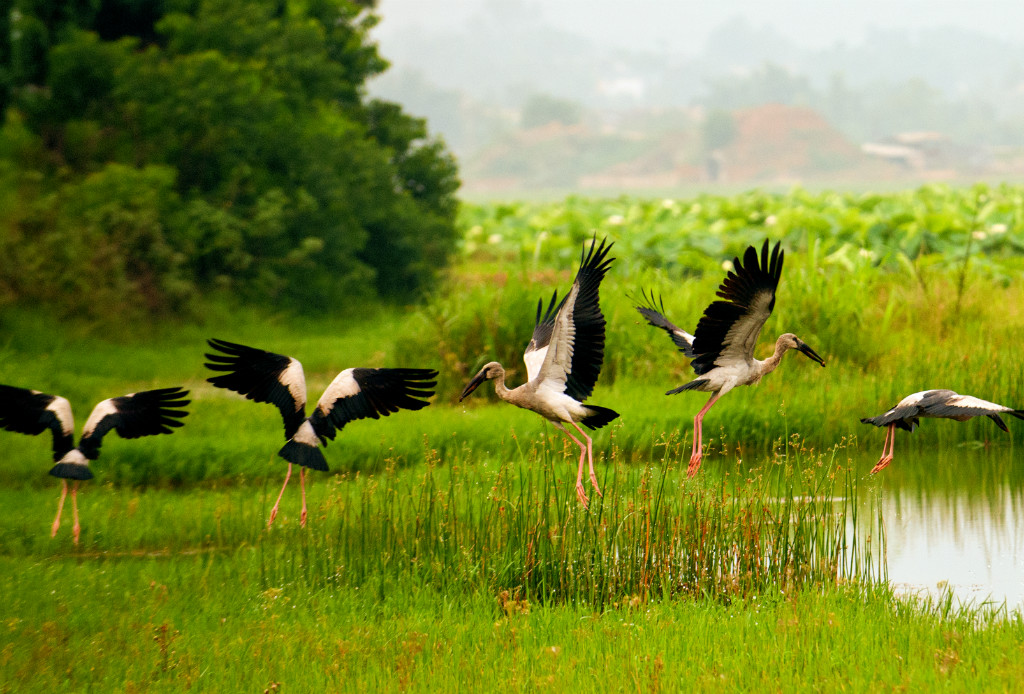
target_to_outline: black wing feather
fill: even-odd
[[[528,353],[545,347],[549,345],[556,315],[564,303],[564,299],[556,305],[558,292],[555,290],[548,305],[547,311],[543,312],[543,299],[538,300],[537,314],[535,324],[535,329],[525,352]]]
[[[365,418],[377,419],[382,416],[387,416],[402,409],[419,410],[429,405],[427,399],[433,396],[438,372],[432,369],[390,368],[354,368],[351,375],[359,386],[359,391],[353,395],[340,397],[328,405],[325,413],[321,404],[315,409],[309,420],[321,440],[334,439],[337,432],[349,422]]]
[[[113,428],[121,438],[131,439],[154,435],[172,433],[174,429],[183,425],[182,419],[189,414],[183,408],[190,404],[187,391],[179,387],[173,387],[146,391],[110,399],[114,411],[103,417],[91,427],[87,424],[78,448],[89,459],[97,459],[103,436]]]
[[[645,303],[634,307],[644,317],[651,326],[664,330],[669,336],[679,351],[683,352],[685,356],[692,359],[695,355],[691,339],[687,339],[687,333],[668,320],[664,313],[663,301],[660,296],[656,301],[653,289],[649,295],[642,288],[641,293]]]
[[[581,264],[574,283],[579,286],[572,309],[572,318],[575,332],[571,365],[571,371],[567,376],[565,393],[582,403],[591,395],[598,379],[603,361],[606,322],[599,305],[599,287],[614,258],[606,258],[614,243],[608,244],[605,238],[598,247],[595,237],[586,256],[581,258]]]
[[[53,411],[47,409],[57,396],[47,394],[23,388],[5,385],[0,385],[0,427],[9,431],[31,435],[38,435],[47,429],[51,430],[53,438],[53,460],[58,461],[74,447],[73,432],[65,433],[64,426]]]
[[[292,360],[287,356],[222,340],[210,339],[207,344],[224,354],[205,354],[210,361],[204,365],[209,369],[226,373],[206,379],[215,386],[236,392],[256,402],[273,404],[279,409],[284,421],[286,439],[292,438],[305,418],[305,393],[301,402],[297,402],[287,386],[279,379]]]
[[[716,361],[724,350],[729,347],[727,336],[735,324],[747,317],[752,318],[759,299],[765,291],[771,294],[766,313],[759,324],[750,326],[759,333],[764,321],[772,312],[775,302],[775,293],[781,276],[784,254],[778,241],[769,256],[769,239],[762,246],[759,263],[757,252],[753,246],[747,247],[742,263],[739,258],[734,258],[734,271],[730,271],[718,290],[717,295],[724,300],[713,302],[705,311],[694,333],[693,352],[697,355],[691,365],[698,376],[706,373],[716,366]]]

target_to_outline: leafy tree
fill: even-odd
[[[22,254],[43,253],[56,230],[70,239],[65,247],[90,258],[89,243],[102,243],[108,251],[143,258],[121,258],[118,272],[92,273],[77,293],[106,292],[104,303],[130,302],[133,293],[146,292],[148,310],[180,310],[191,296],[225,290],[246,300],[279,302],[302,310],[322,310],[375,291],[387,296],[407,299],[428,286],[454,247],[457,179],[455,163],[441,141],[429,138],[424,121],[407,116],[397,105],[365,98],[364,81],[387,68],[367,34],[376,21],[369,4],[338,0],[279,1],[263,0],[86,0],[62,5],[25,1],[21,24],[40,27],[37,39],[9,50],[11,115],[0,137],[0,149],[14,173],[19,202],[0,228],[26,242]],[[11,282],[22,301],[47,292],[26,282]],[[43,56],[30,71],[15,58],[19,50]],[[42,200],[66,207],[74,199],[79,224]],[[39,235],[23,233],[33,223],[41,223]],[[102,235],[101,226],[119,239],[114,243]],[[55,264],[73,262],[65,252]],[[105,203],[97,190],[114,197]]]

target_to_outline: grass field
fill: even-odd
[[[1017,349],[1024,337],[1024,293],[1012,207],[1015,189],[1006,189],[984,219],[997,245],[961,246],[983,213],[954,198],[953,230],[925,237],[948,247],[881,261],[867,225],[865,255],[822,231],[820,244],[786,226],[811,218],[812,207],[841,210],[837,224],[886,208],[939,206],[935,191],[860,206],[748,196],[695,202],[685,214],[749,220],[717,233],[723,250],[769,232],[787,240],[786,271],[759,355],[778,332],[795,331],[829,361],[825,370],[795,354],[759,386],[731,392],[704,420],[708,455],[698,477],[687,482],[681,468],[702,394],[662,395],[690,376],[664,335],[641,324],[629,298],[642,286],[658,289],[673,320],[691,329],[722,276],[721,258],[651,242],[673,224],[665,203],[595,202],[596,213],[577,200],[555,209],[466,212],[467,240],[503,235],[493,250],[468,249],[444,288],[422,305],[406,309],[371,307],[328,321],[216,308],[204,319],[152,325],[82,325],[21,310],[0,314],[0,382],[67,396],[80,426],[97,400],[146,388],[181,384],[192,392],[191,413],[180,433],[135,442],[109,436],[81,497],[83,536],[76,548],[65,526],[54,540],[48,532],[60,486],[48,475],[50,440],[0,431],[0,691],[409,691],[577,688],[587,691],[750,691],[1014,690],[1024,675],[1024,620],[1017,611],[897,597],[885,582],[885,538],[870,495],[863,494],[866,451],[881,451],[882,432],[858,423],[916,389],[947,387],[1017,406],[1024,406],[1024,380]],[[641,227],[634,239],[619,222],[607,226],[621,258],[601,291],[609,326],[606,364],[592,402],[618,409],[622,417],[594,437],[603,496],[586,512],[574,501],[575,452],[535,415],[495,402],[488,387],[461,405],[456,396],[473,371],[493,357],[518,370],[538,298],[570,283],[580,244],[558,241],[535,256],[501,244],[541,220],[569,219],[589,235],[586,214],[607,220],[616,204]],[[275,453],[283,442],[278,412],[209,386],[202,356],[209,336],[288,353],[303,361],[313,398],[340,369],[352,366],[432,366],[441,370],[438,398],[424,411],[350,424],[326,451],[333,474],[310,476],[310,527],[298,528],[298,490],[290,487],[273,530],[264,523],[286,469]],[[1024,428],[974,421],[930,426],[900,439],[894,471],[910,487],[928,475],[952,489],[961,483],[953,466],[899,468],[900,456],[967,445],[1019,447]],[[647,239],[651,254],[682,259],[677,266],[641,266],[629,261]],[[773,230],[762,227],[773,205],[800,208]],[[1020,479],[1017,469],[1004,469],[1000,479]]]

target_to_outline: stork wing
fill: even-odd
[[[581,264],[572,288],[556,312],[548,346],[538,377],[582,403],[592,392],[602,367],[605,333],[605,320],[599,305],[599,287],[613,259],[605,259],[613,244],[606,244],[606,238],[598,247],[595,237],[585,258],[581,256]]]
[[[642,305],[635,307],[651,326],[664,330],[669,336],[680,352],[690,359],[694,358],[693,346],[694,336],[687,333],[672,323],[665,317],[663,303],[660,297],[656,301],[652,290],[649,296],[645,291],[641,290],[644,301]]]
[[[38,391],[4,385],[0,385],[0,428],[19,433],[38,435],[48,428],[51,430],[53,439],[53,460],[58,461],[74,447],[73,439],[74,427],[72,411],[69,402],[63,397],[45,394]]]
[[[280,411],[284,421],[286,440],[290,440],[305,419],[306,387],[301,363],[291,357],[221,340],[209,339],[208,344],[223,354],[205,354],[210,361],[204,365],[211,370],[226,373],[206,379],[213,385],[239,393],[256,402],[274,404]]]
[[[433,396],[438,372],[430,369],[384,368],[380,369],[362,368],[349,368],[341,372],[331,383],[321,397],[310,419],[315,432],[322,440],[331,439],[349,422],[364,418],[377,419],[381,416],[387,416],[401,409],[418,410],[428,405],[426,398]]]
[[[777,242],[769,257],[769,242],[766,238],[761,250],[760,263],[754,246],[747,247],[742,264],[738,258],[734,258],[734,271],[730,271],[716,294],[725,301],[716,301],[708,306],[698,324],[693,340],[693,352],[697,355],[691,365],[699,376],[715,367],[737,362],[744,363],[753,359],[753,352],[761,329],[774,308],[776,291],[782,270],[784,254]]]
[[[527,369],[527,380],[531,381],[539,374],[548,350],[557,311],[561,309],[565,300],[555,308],[555,303],[557,299],[557,289],[552,296],[546,312],[543,312],[543,299],[538,300],[537,314],[534,331],[531,340],[524,353],[523,359]]]
[[[881,427],[893,424],[908,431],[913,431],[917,425],[916,419],[925,413],[932,413],[934,408],[952,399],[963,397],[951,390],[945,389],[936,389],[914,393],[905,397],[891,409],[882,414],[872,418],[861,419],[862,422]]]
[[[122,438],[130,439],[153,435],[173,433],[173,429],[183,425],[182,419],[189,413],[183,409],[191,402],[185,399],[189,392],[178,387],[145,391],[105,400],[96,405],[85,424],[78,448],[88,459],[97,459],[103,436],[114,428]]]
[[[1016,411],[1012,408],[1008,407],[967,395],[961,395],[953,393],[951,397],[926,403],[922,400],[921,409],[923,413],[931,416],[959,418],[963,417],[990,416],[1002,413],[1012,413]]]

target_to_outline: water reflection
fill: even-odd
[[[865,473],[858,481],[862,500],[881,510],[887,543],[886,561],[890,582],[902,591],[939,596],[946,585],[961,601],[1005,603],[1010,610],[1024,607],[1024,468],[1011,446],[988,449],[967,446],[938,451],[904,449],[891,466],[871,479],[867,475],[878,455],[866,455],[855,463]]]

